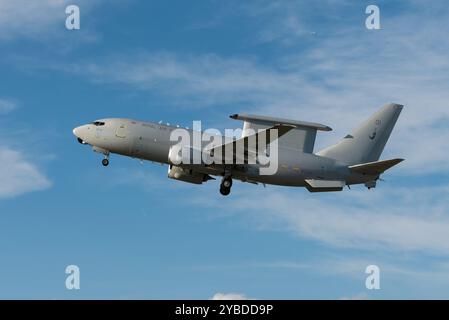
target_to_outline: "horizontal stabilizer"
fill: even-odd
[[[395,165],[403,161],[405,159],[401,159],[397,159],[385,160],[381,161],[377,161],[368,163],[353,165],[348,167],[351,171],[370,175],[376,175],[380,174],[384,172]]]
[[[324,180],[310,179],[306,179],[305,181],[307,185],[306,184],[307,189],[311,192],[322,192],[337,191],[341,191],[347,182],[340,180]]]

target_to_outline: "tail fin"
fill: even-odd
[[[347,164],[352,165],[377,161],[381,154],[389,137],[403,107],[403,105],[395,104],[387,104],[380,109],[350,134],[336,144],[324,149],[316,154],[335,159]]]

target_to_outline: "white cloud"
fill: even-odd
[[[383,31],[367,31],[363,25],[341,24],[331,25],[335,30],[296,51],[294,47],[276,58],[274,63],[266,64],[254,57],[225,57],[214,54],[184,55],[145,52],[140,54],[119,55],[88,63],[66,71],[79,72],[100,83],[125,84],[133,88],[160,95],[174,105],[186,104],[202,106],[224,105],[232,112],[249,111],[326,123],[335,129],[336,134],[320,134],[318,148],[343,136],[384,103],[393,102],[404,103],[405,107],[384,154],[384,158],[396,156],[405,157],[407,161],[393,170],[408,176],[417,176],[429,173],[446,174],[449,169],[446,148],[449,127],[445,124],[449,118],[449,59],[447,55],[449,47],[445,31],[449,25],[449,11],[441,6],[430,7],[423,3],[413,3],[414,8],[382,19]],[[339,195],[317,195],[273,192],[262,199],[257,195],[239,200],[236,209],[265,213],[259,224],[268,225],[274,221],[300,236],[340,247],[361,248],[390,248],[394,250],[412,250],[449,253],[449,228],[448,207],[444,200],[449,196],[448,189],[440,185],[433,187],[417,187],[413,186],[390,188],[384,185],[374,192],[346,192]],[[298,27],[294,21],[304,22],[304,13],[289,10],[289,17],[280,28]],[[410,33],[410,25],[418,26]],[[284,38],[283,30],[278,38]]]
[[[4,145],[0,145],[0,199],[14,197],[29,192],[41,190],[45,189],[51,186],[51,182],[48,179],[38,168],[35,164],[25,158],[22,152],[15,150],[11,146],[2,144]],[[0,99],[0,114],[10,112],[17,108],[17,102],[9,99]],[[9,125],[8,130],[0,133],[3,137],[3,140],[13,145],[16,138],[13,131]]]
[[[245,215],[251,221],[247,223],[259,229],[286,230],[301,238],[317,241],[332,247],[370,250],[423,252],[435,254],[449,254],[449,205],[446,200],[449,196],[449,188],[444,186],[426,187],[413,186],[403,187],[390,187],[381,184],[376,190],[369,191],[361,189],[332,194],[318,195],[299,190],[285,190],[281,192],[272,187],[263,191],[247,188],[233,195],[233,201],[228,204],[232,209],[227,211]],[[210,199],[208,203],[203,200],[203,205],[214,207],[220,213],[223,199]]]
[[[298,274],[306,278],[312,275],[327,279],[350,281],[355,284],[356,291],[349,291],[343,286],[336,292],[336,296],[330,298],[358,300],[384,297],[382,298],[440,298],[447,298],[448,271],[449,264],[442,259],[435,259],[425,255],[426,259],[419,255],[414,257],[409,254],[398,254],[394,251],[390,256],[384,251],[380,254],[373,254],[373,252],[359,252],[354,256],[351,252],[339,251],[330,256],[324,249],[322,254],[314,256],[319,258],[296,261],[292,261],[244,263],[227,265],[223,264],[212,266],[207,266],[208,270],[213,270],[217,272],[227,272],[231,269],[239,269],[239,272],[253,272],[260,268],[269,268],[272,275],[292,271],[284,269],[297,269]],[[381,291],[372,290],[358,291],[365,287],[365,282],[368,275],[365,271],[367,266],[375,263],[380,270]],[[203,270],[205,266],[201,265],[198,269]],[[314,291],[313,284],[311,290]],[[408,287],[412,291],[407,291]]]
[[[294,48],[276,58],[275,63],[265,64],[253,57],[223,57],[215,54],[189,55],[144,52],[140,54],[120,55],[80,64],[76,68],[62,67],[65,71],[81,73],[100,83],[118,83],[163,96],[168,101],[179,107],[180,103],[200,106],[223,105],[233,111],[249,111],[321,122],[336,128],[336,134],[321,134],[318,138],[320,147],[343,136],[378,107],[387,102],[404,103],[405,107],[383,157],[396,156],[406,157],[406,162],[394,169],[407,175],[417,175],[433,172],[443,173],[449,170],[446,147],[449,129],[445,124],[449,117],[449,60],[447,56],[449,49],[444,26],[449,26],[449,12],[441,7],[429,8],[423,3],[414,12],[406,11],[393,17],[383,19],[383,31],[375,32],[366,30],[363,25],[333,25],[335,31],[296,52]],[[331,197],[332,201],[338,201],[338,206],[329,203],[327,196],[319,197],[307,194],[299,203],[282,193],[271,194],[261,201],[252,203],[238,202],[249,208],[264,211],[261,202],[273,212],[279,211],[275,217],[301,236],[342,247],[372,247],[378,246],[414,250],[449,252],[448,237],[449,221],[445,216],[449,209],[441,200],[448,196],[446,187],[424,188],[413,187],[393,189],[381,185],[381,190],[360,196],[358,192]],[[304,23],[303,13],[288,9],[289,19],[283,21],[280,29],[291,26],[297,28],[295,21]],[[357,205],[346,201],[346,197],[358,201]],[[271,203],[280,203],[279,208],[271,208]],[[410,33],[410,25],[420,26]],[[243,105],[252,110],[241,110]],[[275,10],[282,5],[276,2]]]
[[[290,29],[300,29],[294,21],[306,25],[305,30],[314,29],[308,23],[307,13],[319,11],[324,8],[322,19],[326,22],[326,33],[306,45],[302,42],[270,60],[268,64],[254,57],[242,56],[225,57],[214,54],[182,55],[164,52],[142,52],[138,54],[119,54],[86,63],[82,61],[72,65],[52,63],[50,67],[89,76],[93,80],[100,83],[122,84],[163,97],[168,105],[194,107],[220,106],[221,110],[227,109],[231,113],[246,111],[325,123],[335,129],[335,133],[320,133],[317,139],[316,151],[337,141],[383,104],[390,102],[406,104],[402,114],[384,153],[384,157],[404,157],[407,161],[393,170],[408,175],[412,175],[449,171],[446,149],[446,138],[449,133],[449,127],[445,124],[449,118],[449,59],[447,55],[449,47],[445,32],[449,24],[449,13],[444,2],[438,2],[431,7],[419,2],[411,2],[412,10],[405,10],[396,16],[386,15],[382,18],[383,31],[367,31],[362,23],[358,24],[356,16],[349,16],[350,24],[335,18],[341,9],[355,4],[337,2],[330,0],[322,4],[309,6],[292,2],[265,2],[262,6],[243,5],[250,19],[265,27],[260,30],[281,30],[282,36],[297,37]],[[13,1],[5,1],[1,4],[15,16],[28,16],[30,11],[43,9],[20,5]],[[0,29],[6,30],[15,24],[1,18]],[[67,3],[61,0],[43,2],[53,8]],[[50,9],[44,15],[54,16]],[[410,33],[410,25],[418,26]],[[364,16],[363,9],[359,18]]]
[[[33,164],[29,161],[25,159],[23,155],[19,152],[11,149],[5,146],[0,146],[0,198],[8,198],[17,196],[29,192],[41,190],[45,189],[51,186],[51,183],[45,175]]]
[[[6,99],[0,98],[0,114],[2,114],[10,112],[16,109],[17,105],[14,101]]]
[[[210,299],[213,300],[252,300],[248,298],[243,294],[237,293],[217,293]]]
[[[31,35],[36,37],[41,36],[51,28],[56,26],[58,20],[61,20],[61,26],[65,19],[65,8],[69,1],[59,0],[34,1],[18,0],[5,0],[0,2],[0,38],[10,38],[16,36]]]
[[[79,64],[69,72],[79,72],[100,83],[119,83],[163,97],[169,105],[194,107],[219,106],[233,112],[252,112],[320,122],[335,128],[335,133],[319,134],[317,141],[317,149],[335,142],[345,135],[384,103],[395,102],[406,105],[386,149],[385,157],[404,157],[407,161],[396,169],[405,174],[422,174],[449,170],[446,148],[446,139],[449,129],[445,124],[449,118],[449,59],[447,55],[449,47],[443,25],[449,27],[449,12],[438,7],[413,14],[407,11],[401,15],[383,20],[383,31],[367,31],[362,25],[338,26],[332,35],[320,38],[297,52],[293,49],[275,58],[275,63],[265,64],[254,57],[223,57],[215,54],[191,55],[179,55],[168,53],[147,53],[119,55],[98,61]],[[410,33],[410,24],[420,26]],[[294,20],[303,20],[303,16],[299,15]],[[434,17],[438,9],[438,20]]]
[[[322,0],[318,2],[271,1],[244,2],[237,5],[239,11],[244,11],[257,26],[258,34],[256,38],[256,42],[276,42],[283,46],[294,46],[301,42],[309,40],[316,35],[316,30],[309,26],[307,22],[314,13],[321,11],[325,8],[327,15],[332,8],[332,0]],[[339,1],[338,6],[344,4],[342,0]],[[297,14],[302,12],[301,16]]]
[[[129,85],[141,90],[157,92],[177,104],[186,103],[190,105],[209,106],[217,104],[241,102],[253,104],[257,102],[272,101],[271,94],[276,93],[288,96],[293,94],[292,87],[306,85],[302,79],[293,75],[280,73],[260,66],[251,60],[235,58],[226,59],[214,54],[207,54],[199,56],[179,56],[168,53],[158,53],[152,54],[144,53],[129,57],[121,56],[111,57],[102,63],[81,63],[82,67],[66,69],[66,70],[85,73],[96,81],[103,83],[119,83]]]

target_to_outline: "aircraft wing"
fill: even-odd
[[[364,174],[373,175],[378,175],[384,172],[395,165],[403,161],[405,159],[401,159],[397,158],[399,159],[394,159],[379,161],[372,162],[368,163],[353,165],[348,167],[351,171]]]
[[[217,154],[217,152],[221,152],[224,160],[224,156],[229,157],[228,152],[232,152],[233,159],[235,160],[238,155],[243,155],[241,156],[247,157],[250,152],[255,156],[259,147],[259,139],[265,138],[265,144],[262,146],[267,146],[274,141],[278,139],[297,126],[291,125],[281,124],[277,124],[269,128],[259,131],[252,135],[242,137],[242,138],[217,146],[215,146],[207,151],[213,154]],[[272,134],[272,130],[277,130],[277,136]],[[240,154],[237,153],[240,151]]]

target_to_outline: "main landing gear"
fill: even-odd
[[[232,178],[229,176],[225,176],[222,180],[220,187],[220,193],[225,196],[229,195],[231,191],[232,183]]]
[[[102,165],[106,167],[109,165],[109,161],[108,157],[105,157],[102,161]]]

